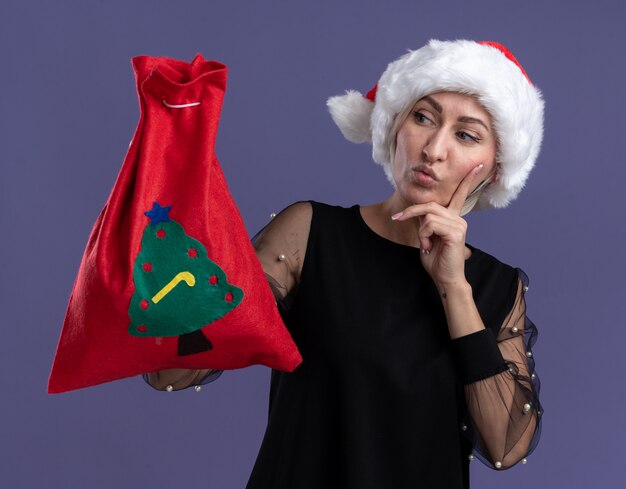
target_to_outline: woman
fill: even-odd
[[[528,280],[522,272],[465,243],[466,223],[461,216],[475,207],[504,207],[517,196],[535,162],[542,140],[543,100],[511,53],[499,44],[467,41],[433,42],[390,63],[375,88],[364,97],[355,91],[328,100],[331,115],[346,137],[353,142],[372,141],[374,161],[382,165],[395,191],[382,203],[344,208],[313,202],[299,202],[282,211],[254,239],[255,247],[288,327],[302,355],[303,363],[292,373],[272,371],[268,428],[247,488],[366,488],[469,487],[469,462],[475,454],[494,469],[505,469],[526,458],[538,441],[542,409],[537,398],[539,387],[531,351],[537,330],[526,317],[524,296]],[[170,390],[217,378],[220,372],[196,371],[168,371],[148,376],[152,385]]]

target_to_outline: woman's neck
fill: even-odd
[[[361,206],[361,212],[362,216],[367,225],[375,232],[388,240],[401,244],[418,248],[420,247],[418,236],[419,228],[419,219],[410,219],[406,221],[393,221],[391,218],[392,215],[405,209],[412,204],[402,201],[395,192],[385,201],[367,206]]]
[[[402,200],[394,193],[394,194],[384,201],[379,203],[360,207],[361,216],[367,225],[377,234],[387,239],[396,243],[416,248],[420,248],[420,243],[418,238],[419,226],[419,221],[417,218],[404,221],[392,221],[391,216],[398,212],[402,211],[412,204]],[[472,253],[470,249],[466,245],[465,250],[465,259],[468,259]]]

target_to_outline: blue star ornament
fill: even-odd
[[[158,202],[155,201],[153,205],[152,209],[144,213],[147,216],[151,219],[151,225],[154,226],[161,222],[169,222],[170,220],[168,216],[168,212],[170,211],[172,206],[168,206],[164,207],[160,206]]]

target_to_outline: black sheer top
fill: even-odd
[[[533,451],[539,439],[542,409],[538,399],[539,379],[535,373],[532,348],[538,332],[526,315],[525,297],[529,279],[520,271],[469,245],[472,252],[465,264],[465,273],[486,329],[450,340],[444,310],[433,281],[421,265],[419,249],[389,241],[372,231],[362,219],[359,206],[345,208],[312,202],[298,202],[283,211],[252,239],[286,324],[304,359],[294,373],[272,371],[268,425],[247,489],[299,489],[340,487],[344,489],[469,488],[469,461],[476,456],[493,469],[502,470],[522,461]],[[175,389],[215,380],[221,371],[189,371],[184,379],[162,379]]]

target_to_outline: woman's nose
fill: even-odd
[[[423,149],[424,155],[429,162],[444,161],[447,157],[447,144],[443,131],[435,131],[429,137]]]

